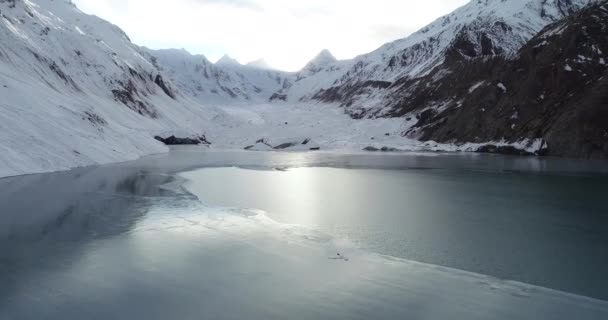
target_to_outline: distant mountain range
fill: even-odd
[[[274,70],[268,67],[263,61],[242,65],[236,60],[226,55],[215,63],[211,63],[207,58],[201,55],[193,55],[183,50],[156,50],[142,49],[146,54],[149,60],[153,61],[158,70],[166,74],[173,84],[182,92],[204,105],[212,103],[223,104],[229,104],[247,102],[266,102],[273,93],[281,89],[292,77],[290,73]]]

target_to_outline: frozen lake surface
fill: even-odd
[[[135,162],[49,174],[0,179],[0,319],[399,319],[606,319],[608,315],[608,280],[603,273],[608,267],[608,166],[603,162],[468,155],[408,154],[259,153],[203,151],[193,148],[180,148],[169,154],[150,157]],[[338,253],[349,260],[335,259]]]

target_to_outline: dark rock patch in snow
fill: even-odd
[[[290,142],[286,143],[284,143],[274,147],[273,148],[278,150],[290,148],[296,145],[296,143]]]
[[[279,93],[275,93],[270,97],[269,101],[287,101],[287,94]]]
[[[160,74],[158,74],[155,78],[155,84],[156,84],[162,89],[165,94],[173,99],[177,98],[175,94],[165,82]]]
[[[130,79],[124,84],[120,81],[116,81],[122,85],[122,89],[116,89],[111,91],[115,99],[141,115],[146,116],[152,118],[157,118],[157,114],[153,107],[148,105],[144,102],[137,98],[139,93],[135,84]]]
[[[259,139],[254,145],[250,145],[244,148],[245,150],[258,151],[312,151],[321,150],[320,146],[313,142],[310,138],[306,138],[300,139],[295,138],[293,139],[282,139],[279,141],[272,142],[267,139]]]
[[[96,126],[103,127],[108,125],[107,121],[102,117],[98,115],[91,111],[86,111],[81,119],[89,121],[92,124]]]
[[[153,137],[158,141],[162,142],[167,145],[202,145],[200,144],[206,145],[210,145],[210,143],[204,135],[200,135],[202,136],[198,136],[190,138],[180,138],[173,136],[167,137],[169,138],[165,138],[158,136]]]

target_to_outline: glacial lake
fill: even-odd
[[[132,162],[53,173],[0,179],[0,319],[507,319],[608,319],[608,165],[607,161],[596,161],[461,154],[408,153],[404,154],[274,153],[210,150],[186,147]]]

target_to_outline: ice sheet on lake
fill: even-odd
[[[479,274],[380,255],[357,249],[346,239],[337,239],[306,227],[282,224],[272,220],[263,211],[243,209],[224,209],[217,208],[208,210],[224,213],[212,217],[195,213],[185,219],[191,223],[213,229],[227,238],[236,239],[266,253],[256,256],[260,264],[280,265],[282,271],[274,270],[272,274],[278,276],[276,272],[289,272],[291,281],[295,278],[303,290],[321,290],[323,295],[308,298],[324,306],[323,318],[331,318],[338,315],[343,318],[366,318],[457,319],[603,319],[608,316],[608,302],[513,281],[503,280]],[[347,256],[349,261],[326,259],[337,253]],[[324,295],[341,296],[342,300],[326,303]],[[313,288],[320,283],[324,284],[320,288]],[[314,308],[314,302],[309,307]]]
[[[374,254],[357,248],[346,239],[339,239],[310,228],[279,223],[262,211],[238,208],[207,207],[191,197],[153,197],[143,191],[137,201],[125,201],[123,210],[114,205],[93,216],[68,215],[58,220],[65,230],[85,225],[99,225],[113,228],[83,229],[95,233],[81,237],[65,237],[66,241],[18,242],[26,247],[14,251],[18,256],[11,260],[6,250],[3,257],[14,263],[0,265],[0,319],[326,319],[597,319],[607,319],[608,302],[472,273]],[[85,202],[77,212],[87,212],[100,204],[93,201],[94,207]],[[349,261],[327,259],[338,254],[348,257]],[[165,179],[156,177],[158,184],[167,186]],[[123,214],[137,212],[126,219]]]

